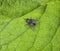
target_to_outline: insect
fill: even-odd
[[[29,18],[28,19],[27,17],[26,22],[30,27],[34,27],[36,24],[36,20]]]

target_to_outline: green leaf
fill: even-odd
[[[44,1],[46,0],[41,1],[43,0],[39,1],[41,0],[28,0],[30,1],[26,0],[0,0],[0,51],[60,51],[60,39],[59,41],[60,37],[60,1],[56,0],[55,2],[55,0],[51,0],[51,1],[48,0]],[[26,24],[25,19],[27,18],[32,18],[36,20],[38,20],[38,22],[36,26],[32,28],[27,25]]]

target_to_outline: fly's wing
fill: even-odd
[[[40,22],[40,16],[38,19],[34,19],[33,22],[34,23],[37,25],[33,26],[34,25],[30,26],[33,31],[37,31],[38,28],[39,30]]]

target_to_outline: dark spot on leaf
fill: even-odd
[[[26,22],[30,27],[34,27],[36,24],[36,20],[28,18],[27,17]]]

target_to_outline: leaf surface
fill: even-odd
[[[0,0],[0,51],[60,51],[60,39],[59,41],[60,37],[60,1],[56,0],[58,1],[52,1],[54,0],[50,1],[48,0],[44,1],[36,0],[28,0],[30,1],[26,0],[2,0],[4,1]],[[38,20],[38,22],[36,26],[32,28],[27,25],[26,24],[25,19],[28,18],[32,18]]]

